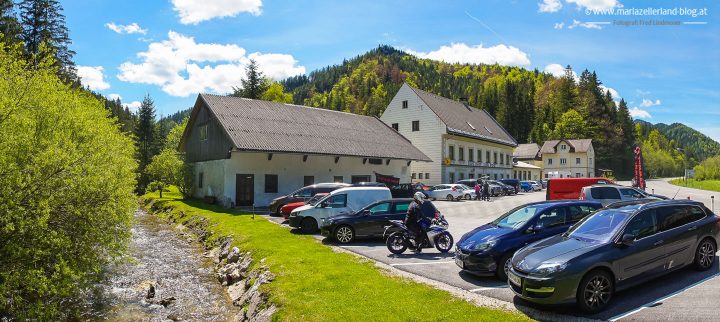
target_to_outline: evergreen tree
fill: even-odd
[[[145,170],[146,166],[150,163],[153,156],[157,154],[158,150],[158,142],[154,102],[148,94],[144,98],[138,112],[138,123],[135,130],[137,158],[139,164],[138,171],[139,175],[138,180],[138,191],[144,192],[146,186],[150,181]]]
[[[617,113],[617,117],[616,124],[618,124],[622,132],[622,140],[618,167],[619,171],[618,175],[625,177],[632,176],[632,167],[626,166],[633,163],[634,158],[633,153],[636,143],[634,125],[628,109],[627,104],[623,99],[621,99]]]
[[[27,54],[32,57],[36,57],[36,61],[46,55],[53,55],[59,69],[59,76],[65,81],[71,83],[77,83],[78,81],[74,63],[72,59],[75,53],[68,47],[71,43],[68,29],[65,23],[65,18],[62,13],[63,9],[58,0],[24,0],[19,3],[20,14],[20,18],[22,26],[22,39],[25,45]],[[44,45],[49,51],[41,50]]]
[[[234,92],[233,92],[232,96],[254,99],[261,99],[261,97],[269,87],[269,81],[259,69],[256,61],[251,59],[249,64],[246,68],[246,79],[241,80],[242,88],[233,87]]]
[[[0,35],[0,40],[7,45],[13,44],[17,43],[20,39],[21,33],[21,27],[17,19],[13,0],[0,0],[0,33],[3,35]]]

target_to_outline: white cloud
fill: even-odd
[[[247,56],[245,49],[233,44],[214,44],[196,43],[193,38],[172,31],[168,32],[168,40],[150,43],[147,51],[136,54],[141,59],[141,63],[126,62],[120,65],[119,79],[127,82],[149,84],[161,86],[163,91],[173,96],[180,96],[185,97],[189,95],[207,91],[224,94],[232,91],[232,86],[238,86],[245,75],[245,68],[251,59],[256,60],[260,69],[267,77],[277,80],[305,73],[305,67],[297,65],[297,60],[292,56],[287,54],[267,53],[252,53]]]
[[[619,1],[615,0],[566,0],[567,3],[575,3],[579,9],[602,10],[608,9],[616,7],[622,7],[622,5]]]
[[[125,107],[129,109],[132,113],[136,113],[139,109],[141,105],[141,102],[137,101],[132,101],[132,102],[127,104],[123,104]]]
[[[559,65],[561,64],[557,64],[553,63],[555,64],[550,64],[545,67],[543,71],[552,75],[556,77],[564,77],[565,75],[565,66]],[[579,79],[575,71],[571,71],[574,80],[578,82]]]
[[[233,17],[243,12],[247,12],[258,17],[261,13],[262,0],[172,0],[173,8],[179,15],[181,24],[197,24],[200,22],[216,18],[229,17]]]
[[[567,27],[569,28],[567,29],[572,29],[576,27],[581,27],[589,29],[602,29],[602,26],[595,22],[584,22],[573,19],[573,23]]]
[[[554,29],[563,29],[564,25],[564,22],[558,22],[560,23],[555,23],[554,25]]]
[[[113,22],[109,22],[111,23],[106,23],[105,26],[111,30],[119,34],[134,34],[136,33],[141,34],[145,34],[147,33],[147,29],[142,29],[137,23],[133,23],[126,25],[122,25],[116,24]]]
[[[81,79],[81,83],[91,90],[104,90],[110,88],[110,84],[104,80],[103,67],[101,66],[77,66],[77,74]]]
[[[550,13],[559,11],[562,7],[562,3],[558,0],[543,0],[543,2],[538,4],[539,9],[538,10],[539,12],[543,12]]]
[[[621,97],[618,91],[613,88],[609,87],[606,86],[601,84],[599,87],[603,92],[604,93],[609,90],[612,96],[615,100],[619,100]]]
[[[482,45],[470,46],[463,43],[453,43],[449,46],[443,45],[437,50],[426,53],[422,52],[416,52],[412,50],[406,50],[410,53],[418,57],[442,61],[450,63],[492,64],[496,63],[501,65],[518,66],[526,66],[530,64],[529,55],[514,47],[501,44],[490,47],[483,47]]]
[[[661,104],[661,102],[658,98],[654,101],[643,98],[640,107],[647,107],[656,106]]]
[[[122,99],[121,95],[120,95],[116,93],[112,93],[108,95],[107,98],[111,100],[115,100],[119,99],[122,100]]]
[[[638,107],[634,107],[629,110],[631,117],[635,118],[639,118],[650,119],[651,117],[651,115],[646,111],[638,108]]]

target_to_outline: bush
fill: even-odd
[[[97,280],[99,271],[112,258],[120,255],[127,245],[136,199],[132,193],[135,185],[134,173],[136,166],[132,139],[122,133],[101,102],[85,91],[72,88],[59,80],[52,60],[41,60],[36,66],[22,58],[18,47],[7,48],[0,42],[0,164],[0,316],[7,315],[19,319],[51,320],[70,319],[68,305],[78,292]]]
[[[695,172],[695,180],[720,180],[720,156],[716,156],[707,159],[702,162],[694,168]]]

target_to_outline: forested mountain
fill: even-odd
[[[647,129],[657,129],[659,132],[670,140],[677,142],[678,147],[682,149],[693,161],[700,162],[710,157],[720,155],[720,143],[714,140],[698,131],[687,126],[681,123],[673,123],[669,125],[662,123],[654,124],[639,120],[635,122],[641,124]]]
[[[618,176],[624,177],[630,175],[632,158],[631,152],[635,142],[635,131],[625,103],[616,104],[609,91],[604,88],[595,72],[583,71],[578,79],[574,78],[569,66],[566,77],[557,77],[539,71],[507,66],[491,65],[452,64],[426,59],[421,59],[389,46],[381,46],[367,53],[334,66],[329,66],[305,75],[288,78],[282,82],[286,90],[293,94],[294,103],[367,115],[379,116],[404,82],[423,90],[454,99],[466,98],[472,106],[485,109],[501,123],[520,143],[531,142],[541,143],[547,139],[562,138],[592,138],[596,149],[597,168],[613,169]],[[574,124],[588,124],[581,127]]]

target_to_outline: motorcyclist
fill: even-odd
[[[423,218],[423,213],[421,207],[424,201],[425,195],[421,192],[416,192],[413,196],[413,201],[408,208],[405,220],[405,225],[415,236],[416,247],[415,251],[419,253],[422,249],[422,245],[426,238],[425,234],[421,227],[420,222]]]

